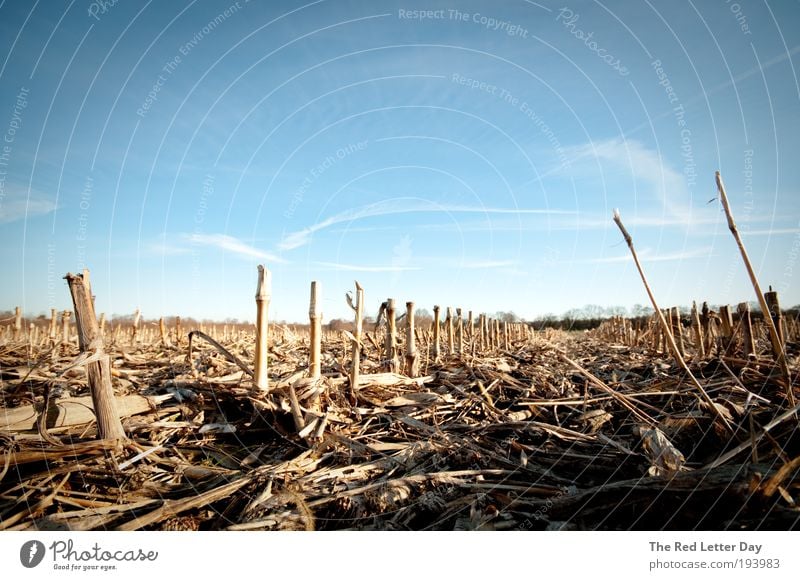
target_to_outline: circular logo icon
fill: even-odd
[[[39,565],[45,556],[45,547],[42,542],[35,540],[24,542],[20,550],[20,560],[23,566],[27,568],[33,568]]]

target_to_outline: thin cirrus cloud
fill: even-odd
[[[651,149],[635,139],[614,138],[604,140],[594,141],[568,148],[567,153],[571,159],[571,169],[578,165],[586,165],[592,162],[604,162],[611,167],[630,175],[636,182],[644,184],[668,214],[684,219],[690,215],[689,196],[683,175],[666,163],[657,151]]]
[[[27,219],[48,214],[56,210],[57,204],[46,197],[21,191],[7,190],[6,195],[0,198],[0,223],[10,223],[20,220]]]
[[[465,213],[488,214],[569,214],[574,212],[566,210],[546,209],[491,208],[476,206],[441,205],[433,202],[421,203],[416,200],[410,201],[406,199],[393,199],[343,211],[306,228],[284,235],[278,246],[280,250],[285,251],[293,250],[308,244],[315,233],[340,223],[351,222],[367,218],[398,214],[421,213]]]
[[[465,269],[486,269],[509,268],[516,266],[518,262],[509,260],[505,260],[503,261],[493,261],[471,262],[460,264],[459,267]]]
[[[366,272],[373,272],[377,273],[386,272],[393,272],[416,271],[422,270],[424,268],[397,264],[382,266],[374,266],[350,264],[335,262],[316,261],[315,265],[320,267],[343,271]],[[509,268],[517,265],[517,261],[505,260],[501,261],[468,262],[451,267],[462,269],[488,269]],[[443,263],[442,266],[448,266],[450,263]]]
[[[194,234],[181,234],[176,241],[168,241],[165,236],[150,245],[151,250],[162,255],[181,255],[191,253],[194,246],[201,246],[215,248],[242,258],[252,258],[284,263],[286,261],[271,253],[266,252],[246,243],[235,237],[225,234]]]
[[[713,247],[711,246],[705,246],[700,248],[660,254],[655,254],[650,248],[646,248],[636,253],[641,262],[658,262],[679,261],[691,259],[706,258],[710,257]],[[588,259],[582,260],[575,260],[575,262],[596,264],[621,263],[632,261],[632,257],[629,253],[624,255]]]
[[[416,267],[395,265],[385,266],[372,266],[349,264],[334,262],[326,262],[322,261],[314,263],[319,267],[340,271],[367,272],[381,273],[384,272],[398,272],[419,270],[422,268]]]
[[[740,228],[740,233],[744,236],[766,236],[791,235],[800,234],[800,228],[781,228],[773,229],[751,230]]]

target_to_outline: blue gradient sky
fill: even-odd
[[[21,305],[31,315],[71,305],[63,274],[90,267],[99,312],[123,314],[140,307],[147,318],[165,315],[253,319],[256,264],[265,262],[273,274],[272,319],[302,320],[307,314],[309,281],[321,280],[325,318],[351,316],[343,298],[357,278],[364,287],[371,314],[386,296],[431,308],[434,303],[483,311],[512,310],[526,318],[588,304],[628,306],[648,301],[623,241],[610,216],[619,207],[662,307],[704,299],[721,303],[755,299],[715,194],[714,171],[720,170],[762,285],[779,289],[784,306],[800,303],[800,168],[797,159],[800,112],[798,3],[792,2],[450,2],[141,2],[95,3],[75,0],[56,10],[53,3],[9,1],[0,4],[0,254],[3,268],[0,309]]]

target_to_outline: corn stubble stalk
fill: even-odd
[[[737,308],[740,318],[740,324],[742,329],[743,345],[743,354],[747,357],[756,353],[755,344],[752,327],[752,323],[750,313],[750,308],[748,302],[742,302],[738,304]]]
[[[258,280],[255,298],[257,310],[256,323],[255,375],[255,384],[258,389],[265,392],[269,390],[268,374],[268,363],[267,359],[268,351],[268,312],[271,295],[271,273],[262,265],[258,265]]]
[[[475,355],[475,351],[474,328],[473,312],[471,309],[468,313],[468,319],[467,323],[468,333],[468,340],[470,345],[471,355],[473,358]]]
[[[623,225],[619,212],[615,210],[613,219],[620,230],[629,248],[636,266],[654,310],[657,315],[667,342],[675,360],[688,377],[710,409],[732,435],[733,429],[727,420],[702,386],[694,376],[680,353],[668,323],[663,312],[659,307],[650,288],[633,245],[632,238]]]
[[[62,344],[62,348],[66,348],[69,342],[70,326],[70,322],[71,312],[67,310],[62,312],[62,335],[61,340]]]
[[[88,381],[98,426],[98,438],[122,442],[126,436],[116,409],[111,378],[111,372],[109,356],[105,354],[103,340],[100,334],[92,299],[89,281],[82,275],[75,275],[68,273],[65,277],[68,283],[74,306],[80,351],[96,359],[86,364]]]
[[[355,318],[355,330],[353,340],[352,351],[353,355],[351,367],[350,388],[351,402],[356,403],[355,392],[358,386],[360,371],[360,363],[362,347],[363,318],[364,298],[364,291],[358,281],[355,281],[356,292],[355,295],[355,304],[349,293],[346,296],[348,304],[354,312]]]
[[[322,318],[322,314],[319,310],[319,283],[316,281],[312,281],[310,291],[309,315],[310,329],[309,379],[317,380],[321,378],[321,343],[322,331],[321,326]],[[318,413],[320,406],[319,395],[314,395],[309,402],[309,409]]]
[[[182,337],[181,320],[180,316],[175,316],[175,338],[176,344],[180,345],[182,341]]]
[[[697,355],[700,359],[705,359],[705,354],[703,330],[695,300],[692,302],[691,317],[691,323],[696,345]]]
[[[784,318],[780,306],[777,292],[773,291],[770,285],[769,291],[764,294],[765,301],[769,309],[769,313],[775,326],[780,343],[783,348],[785,348],[786,337],[785,324]]]
[[[14,340],[18,340],[20,338],[22,327],[22,318],[21,309],[18,305],[15,308],[14,335]]]
[[[163,316],[159,320],[159,326],[160,338],[162,346],[167,347],[171,346],[168,335],[165,322]]]
[[[447,316],[445,322],[447,329],[448,352],[448,356],[451,357],[454,353],[454,336],[453,313],[451,307],[447,307]]]
[[[318,295],[319,285],[317,281],[311,281],[309,310],[310,332],[309,378],[318,379],[321,374],[321,314],[318,307]]]
[[[51,308],[51,314],[49,330],[49,337],[51,345],[55,345],[57,340],[57,312],[55,308]]]
[[[139,332],[139,327],[141,315],[140,309],[138,307],[134,314],[132,331],[131,336],[131,345],[136,344],[140,341]]]
[[[396,319],[395,300],[392,298],[388,298],[386,304],[386,313],[387,326],[385,340],[385,367],[388,372],[396,373],[399,369],[399,363],[397,353],[396,324]]]
[[[722,204],[727,218],[728,226],[738,246],[749,277],[751,281],[763,314],[764,321],[768,329],[774,356],[784,378],[788,405],[792,408],[796,405],[790,372],[780,334],[773,320],[769,306],[762,291],[735,223],[729,204],[722,179],[719,171],[716,171],[716,182]]]
[[[441,339],[440,334],[441,327],[440,318],[440,306],[436,304],[433,308],[434,312],[433,331],[433,350],[434,362],[439,362],[441,355],[441,348],[440,343]]]
[[[416,378],[419,374],[419,358],[415,342],[414,302],[410,301],[406,303],[406,338],[405,371],[407,376]]]

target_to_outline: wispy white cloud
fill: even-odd
[[[650,248],[646,248],[636,252],[640,262],[656,262],[679,261],[692,259],[707,258],[711,256],[713,246],[705,246],[700,248],[659,254],[654,254]],[[627,253],[622,255],[581,260],[576,260],[573,262],[599,264],[632,262],[632,258],[631,254]]]
[[[28,192],[8,187],[2,197],[0,197],[0,223],[9,223],[23,219],[27,219],[47,214],[53,212],[57,207],[56,203],[43,195],[32,193],[28,196]]]
[[[163,235],[149,245],[150,251],[167,256],[178,255],[184,255],[192,252],[192,246],[203,246],[218,249],[245,258],[253,258],[273,262],[285,262],[285,260],[271,253],[259,249],[242,241],[235,237],[225,234],[214,234],[184,233],[176,236],[169,236]]]
[[[186,234],[186,238],[190,243],[213,247],[244,257],[261,259],[274,262],[284,262],[284,260],[273,254],[263,251],[245,243],[237,238],[224,234]]]
[[[150,243],[148,246],[151,252],[165,256],[182,255],[190,253],[191,249],[170,243],[162,236],[160,240]]]
[[[395,265],[383,266],[372,266],[348,264],[333,262],[327,262],[321,261],[314,263],[318,266],[335,270],[345,271],[368,272],[396,272],[420,270],[422,268],[416,267]]]
[[[298,248],[308,244],[315,233],[340,223],[351,222],[367,218],[399,214],[422,213],[446,213],[505,214],[527,215],[534,214],[553,214],[566,215],[575,213],[567,210],[549,209],[536,209],[494,208],[488,207],[452,205],[445,206],[431,202],[420,203],[419,200],[399,199],[393,199],[346,210],[301,230],[286,234],[278,245],[280,250],[286,251]]]
[[[469,269],[486,269],[509,268],[517,265],[517,262],[512,260],[505,260],[503,261],[495,261],[469,262],[459,265],[460,268]]]
[[[785,235],[800,234],[800,228],[780,228],[772,229],[752,230],[742,229],[740,226],[739,231],[744,236],[770,236]]]
[[[677,217],[686,218],[691,214],[687,189],[684,176],[659,156],[657,151],[649,148],[635,139],[613,138],[599,141],[594,141],[570,148],[566,151],[574,165],[588,161],[596,161],[603,162],[631,177],[637,182],[647,186],[648,192],[653,194],[668,213]]]

